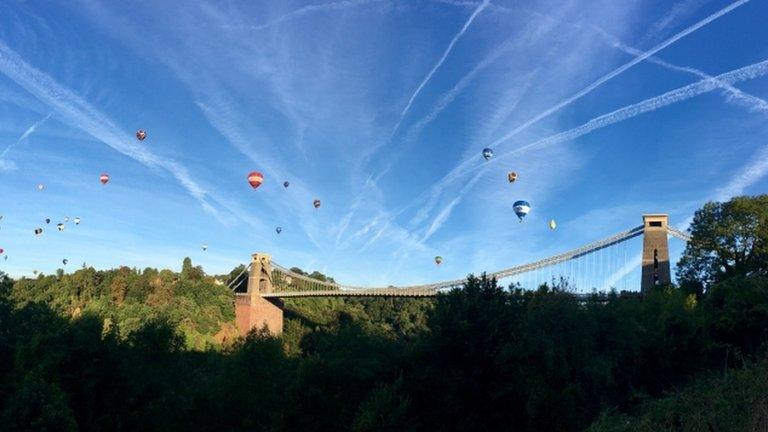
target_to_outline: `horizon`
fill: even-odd
[[[369,0],[255,5],[197,3],[180,10],[172,5],[102,4],[87,0],[43,6],[11,2],[0,19],[0,244],[9,258],[0,267],[12,277],[31,276],[34,269],[50,275],[67,259],[67,270],[79,269],[82,262],[101,270],[123,266],[179,269],[185,256],[211,274],[225,274],[257,252],[267,252],[281,265],[319,271],[342,283],[360,285],[407,285],[462,278],[544,258],[640,225],[642,213],[669,213],[671,225],[684,230],[701,204],[765,191],[768,184],[768,125],[768,45],[750,42],[768,39],[768,3],[763,1],[597,2],[575,1],[559,8],[544,0],[524,8],[507,2]],[[517,199],[531,202],[531,213],[519,224],[511,206]],[[264,173],[263,184],[254,190],[246,178],[251,171]],[[673,269],[684,246],[679,242],[669,242]],[[492,147],[495,157],[485,162],[480,152]],[[510,170],[520,175],[513,184],[506,179]],[[144,141],[135,139],[137,129],[148,133]],[[438,268],[432,261],[437,254],[445,260]],[[102,173],[110,174],[107,185],[98,180]],[[70,217],[61,233],[55,225]]]

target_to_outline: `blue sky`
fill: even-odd
[[[84,262],[101,269],[122,265],[178,268],[185,255],[211,273],[225,272],[257,251],[269,252],[280,264],[322,270],[351,285],[410,284],[462,277],[471,272],[492,271],[551,255],[640,224],[643,212],[669,212],[672,224],[684,228],[694,210],[708,200],[765,192],[768,178],[768,1],[499,1],[353,0],[305,2],[87,2],[3,2],[0,18],[0,215],[0,245],[10,257],[0,267],[14,276],[54,271],[66,257],[74,269]],[[511,205],[522,198],[534,206],[525,223],[518,224]],[[254,192],[247,183],[247,174],[255,169],[265,174],[264,184]],[[57,233],[54,224],[67,216],[81,216],[82,223]],[[492,163],[483,162],[480,153],[488,145],[497,153]],[[138,129],[146,129],[149,137],[139,144],[132,135]],[[521,176],[513,186],[505,178],[511,169]],[[98,182],[103,171],[112,177],[105,187]],[[442,267],[433,266],[434,255],[444,256]],[[557,231],[546,227],[552,217],[558,221]],[[311,206],[316,197],[324,203],[318,211]],[[33,236],[36,226],[46,229],[42,237]],[[683,248],[673,241],[675,256]]]

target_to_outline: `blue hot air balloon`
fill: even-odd
[[[494,153],[492,149],[488,148],[484,148],[482,152],[482,156],[484,157],[486,161],[491,159],[493,157]]]
[[[282,229],[279,225],[275,230],[277,234],[280,234],[282,231]]]
[[[521,223],[524,217],[529,213],[530,209],[530,204],[526,201],[519,200],[521,201],[516,201],[513,205],[513,209],[515,213],[518,217]]]

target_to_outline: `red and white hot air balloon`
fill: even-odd
[[[146,137],[147,135],[145,130],[139,129],[136,133],[136,137],[139,141],[143,141]]]
[[[110,178],[108,174],[104,173],[103,172],[100,176],[100,181],[102,184],[106,184],[109,182]]]
[[[263,182],[263,176],[260,172],[254,171],[248,174],[248,181],[252,188],[255,189],[259,187]]]

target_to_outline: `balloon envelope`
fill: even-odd
[[[530,204],[526,201],[519,200],[521,201],[516,201],[513,205],[513,210],[522,223],[523,218],[530,212]]]
[[[46,218],[45,221],[46,224],[49,224],[50,222],[50,218]]]
[[[140,129],[136,132],[136,136],[139,141],[143,141],[146,137],[147,136],[146,131]]]
[[[252,188],[255,189],[259,187],[263,182],[263,175],[259,172],[255,171],[248,173],[248,181]]]
[[[493,157],[494,153],[492,149],[488,148],[484,148],[482,152],[482,156],[486,159],[484,160],[489,160]]]
[[[288,181],[284,181],[283,184],[284,188],[288,188],[290,184],[290,182]]]
[[[278,226],[275,230],[277,234],[280,234],[282,232],[282,228]]]
[[[321,206],[321,201],[319,199],[315,199],[313,202],[313,207],[317,209],[318,208]]]
[[[37,189],[41,191],[45,189],[45,185],[41,184],[38,184],[37,187]]]
[[[78,217],[75,217],[74,219],[74,223],[77,225],[79,225],[81,221],[82,220]]]
[[[205,251],[207,250],[208,246],[207,244],[203,244],[201,247],[202,250]]]
[[[57,223],[57,228],[59,231],[63,231],[65,228],[63,223],[59,223],[58,225]]]
[[[512,183],[516,181],[518,177],[517,173],[513,172],[509,172],[508,175],[508,179],[509,183]]]
[[[438,266],[442,264],[443,260],[444,259],[440,256],[436,256],[434,259],[435,262]]]
[[[553,219],[552,218],[549,222],[549,228],[552,230],[556,229],[557,225],[555,220]]]
[[[109,182],[110,178],[108,174],[106,173],[102,173],[99,178],[101,183],[103,184],[107,184]]]

